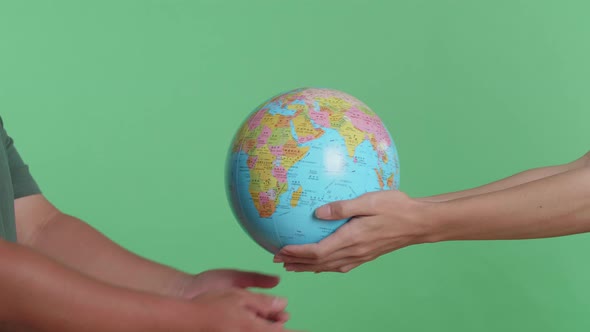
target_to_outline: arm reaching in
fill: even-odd
[[[284,300],[243,290],[229,290],[205,293],[191,301],[172,298],[112,286],[98,281],[66,267],[26,247],[0,240],[0,294],[0,326],[19,331],[82,331],[95,332],[110,331],[114,332],[175,331],[255,331],[276,332],[283,331],[282,322],[286,319],[284,311],[286,304]]]
[[[466,190],[449,193],[427,197],[418,198],[418,200],[437,202],[477,195],[505,189],[536,180],[584,167],[590,167],[590,151],[583,156],[569,163],[559,165],[536,168],[524,171],[503,179],[478,187]]]
[[[421,243],[458,240],[522,239],[560,236],[590,231],[590,165],[586,156],[571,164],[528,172],[478,189],[430,198],[413,199],[398,191],[385,191],[366,194],[356,199],[331,203],[320,208],[315,212],[319,218],[329,220],[353,218],[330,236],[316,244],[284,247],[275,257],[274,261],[284,263],[286,269],[292,271],[330,271],[345,272],[382,255],[407,246]]]
[[[73,216],[62,213],[41,194],[15,199],[15,213],[19,242],[64,264],[83,273],[111,284],[142,291],[185,298],[191,298],[207,291],[232,288],[247,288],[251,287],[272,288],[280,282],[277,277],[251,272],[231,270],[213,270],[194,275],[189,274],[138,256],[115,243],[83,221]]]

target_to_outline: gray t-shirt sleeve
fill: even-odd
[[[23,160],[15,147],[13,139],[8,135],[5,129],[1,117],[0,119],[0,131],[1,141],[4,145],[9,165],[9,169],[14,193],[14,199],[41,193],[41,190],[31,174],[28,166]]]

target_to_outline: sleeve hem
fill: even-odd
[[[35,181],[24,181],[22,182],[18,182],[13,184],[14,198],[15,199],[42,193],[39,187]]]

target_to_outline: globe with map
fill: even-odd
[[[284,245],[316,243],[332,233],[348,220],[325,221],[314,218],[315,208],[330,202],[355,198],[367,192],[398,189],[400,178],[398,154],[392,137],[379,117],[366,105],[354,97],[338,90],[319,88],[303,88],[290,91],[271,98],[253,111],[244,122],[232,141],[227,162],[226,175],[227,193],[234,215],[242,227],[256,243],[272,253],[278,252]]]

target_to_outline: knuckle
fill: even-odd
[[[337,218],[343,218],[345,215],[345,207],[343,203],[341,202],[335,202],[331,204],[331,207],[332,215]]]

